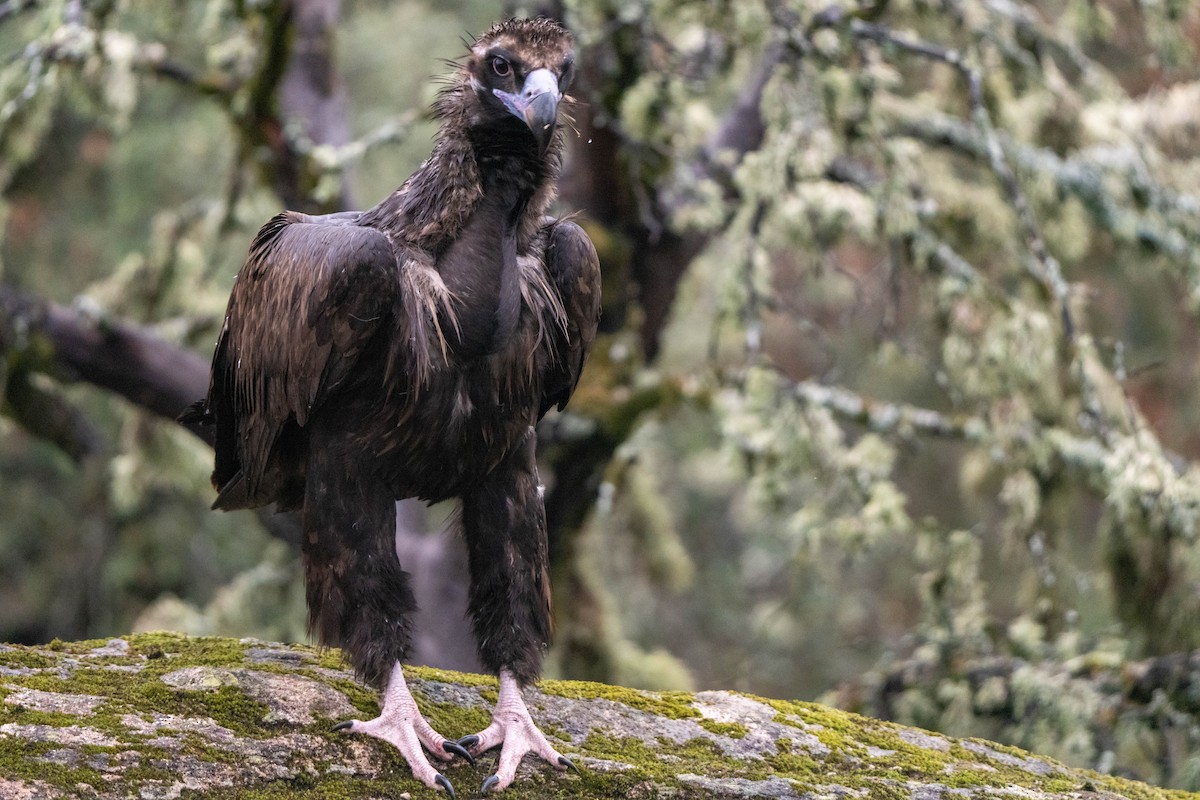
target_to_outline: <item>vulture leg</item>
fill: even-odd
[[[348,720],[334,729],[370,735],[390,743],[400,750],[417,778],[425,784],[454,794],[451,784],[430,763],[422,751],[422,745],[439,760],[450,760],[456,753],[470,758],[463,748],[439,735],[422,717],[409,690],[400,665],[410,643],[410,617],[416,607],[407,574],[402,569],[395,551],[395,503],[390,492],[369,472],[349,470],[345,464],[354,463],[347,437],[337,436],[320,424],[314,427],[307,471],[303,515],[303,550],[310,629],[324,645],[342,647],[357,672],[369,685],[383,689],[381,716],[369,721]]]
[[[455,793],[450,781],[433,767],[423,753],[422,746],[438,759],[448,761],[455,755],[462,755],[473,763],[473,759],[464,748],[438,734],[422,716],[406,684],[401,665],[396,663],[383,695],[383,707],[379,717],[368,721],[350,720],[338,724],[334,729],[369,735],[392,744],[399,750],[409,764],[414,776],[431,788],[441,788],[454,798]]]
[[[514,779],[516,768],[526,753],[533,752],[561,769],[571,764],[551,746],[532,720],[521,693],[521,687],[536,680],[550,635],[550,605],[545,514],[534,454],[536,441],[532,427],[527,436],[491,474],[463,498],[463,527],[468,550],[471,579],[469,606],[482,663],[500,677],[500,694],[491,724],[485,730],[458,741],[474,756],[497,746],[502,746],[497,773],[486,780],[482,791],[505,789]]]
[[[500,745],[501,751],[496,773],[485,780],[481,790],[482,794],[505,789],[514,779],[517,768],[526,753],[533,753],[561,769],[575,766],[554,748],[533,721],[523,699],[519,682],[511,672],[502,669],[499,676],[500,689],[498,701],[490,725],[479,733],[465,737],[458,742],[469,751],[478,754]]]

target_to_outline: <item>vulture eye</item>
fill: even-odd
[[[506,77],[510,75],[512,71],[509,61],[500,56],[496,56],[491,61],[491,66],[494,73],[500,77]]]

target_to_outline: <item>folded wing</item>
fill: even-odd
[[[566,336],[555,368],[547,378],[540,410],[542,416],[552,407],[563,409],[577,386],[584,362],[595,338],[600,314],[601,278],[599,260],[593,244],[580,226],[568,219],[551,224],[545,251],[546,267],[559,293],[566,316]]]
[[[290,482],[303,481],[303,464],[290,463],[302,458],[302,430],[312,416],[352,375],[364,351],[385,329],[391,330],[401,300],[397,257],[388,239],[376,229],[357,226],[354,213],[315,217],[285,211],[262,227],[236,280],[214,356],[213,377],[206,410],[217,426],[214,484],[220,492],[214,508],[250,507],[277,500],[286,508]]]

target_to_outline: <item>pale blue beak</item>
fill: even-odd
[[[557,109],[561,96],[556,78],[550,70],[543,68],[532,71],[527,77],[519,94],[509,93],[499,89],[493,89],[494,95],[499,98],[511,113],[526,123],[538,144],[540,152],[545,152],[553,136],[557,120]]]

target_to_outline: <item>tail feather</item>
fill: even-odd
[[[209,407],[207,398],[192,402],[176,419],[179,423],[186,425],[209,425],[214,424],[216,420]]]
[[[214,474],[214,486],[219,492],[211,507],[214,510],[230,510],[252,508],[257,504],[252,503],[249,496],[247,483],[243,472],[239,470],[231,479],[222,486],[217,485],[216,479]]]

